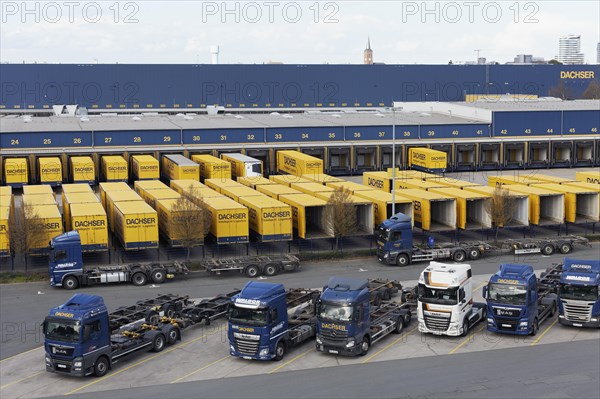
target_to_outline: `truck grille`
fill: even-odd
[[[244,355],[253,356],[258,353],[259,345],[260,341],[256,340],[251,340],[239,338],[234,338],[235,345],[236,349],[240,354]]]
[[[72,364],[72,362],[68,361],[58,360],[54,359],[54,368],[56,371],[63,372],[71,372]]]
[[[515,331],[517,330],[518,320],[509,319],[500,317],[496,317],[495,319],[497,328],[502,331]]]
[[[348,332],[346,331],[330,330],[321,330],[320,333],[321,337],[329,341],[344,341],[346,340],[348,336]]]
[[[433,316],[425,314],[424,317],[426,327],[431,330],[443,331],[447,331],[449,327],[450,321],[450,317]]]
[[[583,303],[579,301],[568,301],[563,299],[562,301],[564,309],[564,315],[567,320],[574,322],[589,322],[591,318],[592,306],[588,305],[587,303]]]

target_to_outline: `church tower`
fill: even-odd
[[[365,48],[364,53],[364,64],[373,64],[373,52],[370,46],[370,38],[368,38],[366,50]]]

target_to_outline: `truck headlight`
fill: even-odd
[[[322,341],[319,336],[316,336],[316,343],[318,344],[322,344]]]
[[[346,345],[347,348],[350,348],[354,346],[355,345],[355,341],[356,340],[352,339],[348,341]]]
[[[233,345],[230,345],[230,350],[231,352],[235,352],[235,349]]]
[[[529,324],[528,323],[527,321],[524,321],[520,322],[519,326],[521,327],[525,327]]]
[[[487,318],[487,322],[489,323],[493,323],[493,319],[491,318]]]
[[[383,257],[385,259],[387,259],[389,257],[389,253],[385,253]]]
[[[596,318],[591,318],[590,321],[592,322],[596,322],[599,320]]]
[[[269,349],[267,348],[260,350],[259,356],[267,356],[269,353]]]
[[[77,361],[73,363],[74,367],[79,368],[83,367],[82,366],[82,361]]]
[[[52,362],[51,358],[47,355],[45,357],[46,364],[51,365],[52,363]]]

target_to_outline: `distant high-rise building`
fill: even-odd
[[[514,63],[523,64],[529,64],[533,62],[533,56],[530,54],[518,54],[514,59]]]
[[[364,64],[373,64],[373,52],[370,46],[370,38],[368,38],[366,50],[365,48],[364,53]]]
[[[559,54],[557,57],[558,61],[564,64],[584,64],[584,55],[580,51],[581,39],[581,35],[570,35],[559,38]]]
[[[597,45],[597,58],[596,63],[599,64],[600,64],[600,42],[598,42]]]

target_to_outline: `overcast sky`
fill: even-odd
[[[246,2],[242,1],[112,1],[58,0],[54,2],[38,1],[10,1],[1,0],[0,57],[1,62],[103,63],[210,63],[210,45],[220,45],[219,63],[263,63],[271,60],[288,64],[339,63],[362,63],[363,52],[369,35],[375,61],[390,64],[446,64],[450,60],[456,62],[475,61],[478,48],[482,57],[503,63],[512,60],[516,54],[525,53],[550,59],[558,55],[558,37],[569,34],[581,34],[586,63],[596,63],[596,45],[600,40],[599,1],[435,1],[290,1],[282,0]]]

